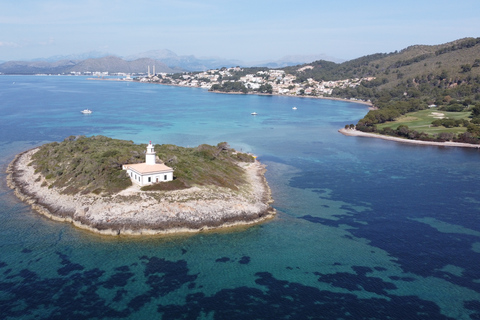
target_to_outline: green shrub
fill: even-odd
[[[106,195],[116,193],[132,185],[131,180],[122,169],[123,164],[144,162],[145,144],[137,145],[130,141],[112,139],[104,136],[95,136],[88,138],[84,136],[70,136],[60,143],[55,142],[41,146],[39,150],[31,159],[36,173],[42,173],[45,178],[54,180],[49,186],[63,189],[63,193],[70,194],[79,193],[92,193]],[[236,162],[253,162],[254,158],[250,155],[234,152],[225,141],[214,146],[204,144],[194,148],[187,148],[171,145],[156,145],[155,149],[160,159],[174,170],[175,179],[173,183],[161,183],[159,188],[181,189],[195,184],[200,185],[215,185],[235,189],[244,182],[244,170],[238,166]]]

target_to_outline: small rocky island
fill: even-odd
[[[7,183],[21,200],[31,205],[34,210],[54,220],[68,221],[81,228],[107,235],[145,235],[184,232],[191,232],[238,225],[254,224],[273,217],[275,211],[270,205],[273,201],[264,175],[265,167],[251,155],[234,151],[224,141],[216,146],[203,145],[193,148],[186,148],[173,145],[136,145],[132,141],[118,140],[102,136],[70,136],[60,143],[53,142],[17,155],[7,168]],[[135,164],[152,164],[152,160],[155,167],[163,170],[157,179],[145,177],[150,183],[140,183],[135,180]],[[166,176],[171,171],[174,176]]]

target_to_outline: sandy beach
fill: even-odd
[[[360,131],[353,129],[347,129],[344,128],[337,130],[341,133],[348,136],[356,136],[381,139],[399,142],[404,143],[420,145],[440,146],[449,147],[455,147],[474,148],[479,149],[480,145],[471,144],[467,143],[451,142],[450,141],[442,142],[426,141],[406,139],[402,138],[383,135],[372,133],[368,133]]]
[[[259,162],[239,164],[245,169],[248,182],[237,191],[213,186],[195,186],[185,190],[169,191],[141,191],[139,186],[135,185],[115,195],[104,197],[90,194],[84,195],[65,195],[55,188],[49,188],[40,174],[36,174],[33,166],[29,165],[32,155],[39,149],[33,149],[17,155],[7,168],[7,183],[21,200],[27,203],[36,211],[54,220],[70,222],[80,228],[106,235],[146,235],[191,232],[259,223],[274,216],[275,210],[269,205],[273,202],[270,189],[264,177],[265,167]]]

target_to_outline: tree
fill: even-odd
[[[269,84],[263,84],[259,87],[258,91],[262,93],[266,93],[271,94],[273,93],[273,87]]]
[[[476,118],[480,116],[480,104],[475,105],[471,110],[472,118]]]
[[[397,128],[397,133],[399,136],[403,136],[407,137],[409,133],[409,127],[406,125],[399,125]]]
[[[226,81],[221,84],[223,85],[218,84],[214,84],[210,89],[210,91],[231,92],[239,92],[246,93],[249,91],[248,90],[242,82],[232,81]]]
[[[453,133],[445,132],[441,132],[440,134],[439,132],[437,139],[443,141],[449,141],[453,139],[454,138],[454,134]]]
[[[476,125],[472,123],[467,126],[467,132],[471,134],[475,137],[480,137],[480,126]]]
[[[444,80],[448,78],[448,72],[446,70],[442,70],[441,74],[439,75],[439,79],[442,80]]]
[[[470,64],[463,64],[465,65],[461,65],[461,72],[463,73],[470,72],[472,67]]]

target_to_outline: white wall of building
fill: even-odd
[[[163,182],[172,181],[173,179],[173,172],[158,173],[148,174],[144,174],[143,176],[134,171],[130,169],[127,169],[127,173],[133,182],[141,186],[144,186],[153,184],[159,182]]]

